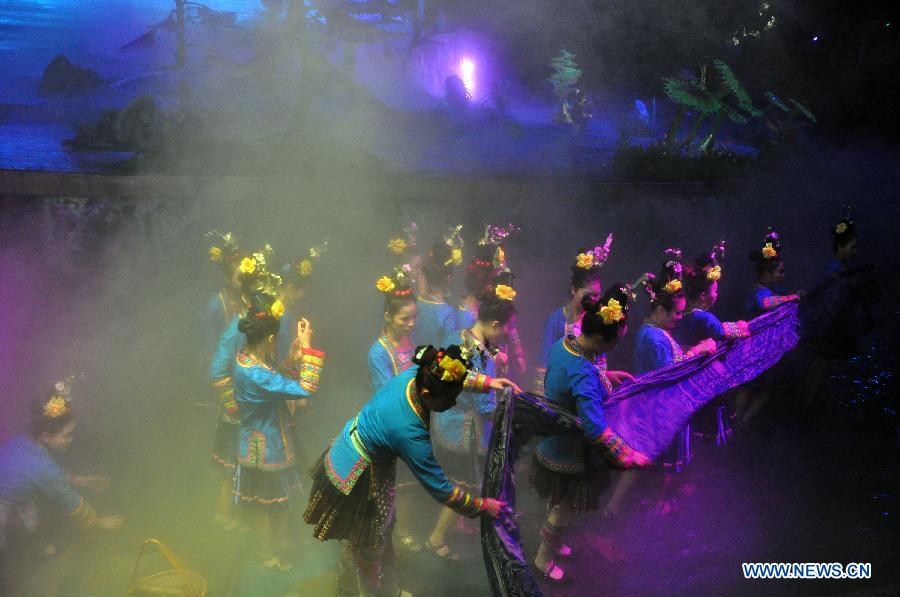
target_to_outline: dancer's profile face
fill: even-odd
[[[718,295],[718,281],[713,281],[709,288],[701,296],[702,301],[706,309],[713,306],[717,301]]]
[[[240,272],[238,267],[229,267],[224,270],[224,283],[226,287],[235,292],[240,292],[241,288],[241,283],[239,277]]]
[[[838,247],[836,252],[836,256],[839,261],[845,262],[851,260],[858,253],[858,240],[854,238],[848,242]]]
[[[585,286],[579,289],[572,288],[573,301],[577,304],[580,305],[583,298],[587,295],[594,301],[598,301],[602,295],[602,286],[599,278],[591,281]]]
[[[659,307],[663,312],[663,316],[660,322],[660,327],[668,331],[673,330],[677,324],[683,317],[686,306],[686,298],[683,296],[673,298],[673,305],[671,310],[666,310],[661,307]]]
[[[415,302],[411,302],[401,307],[392,317],[389,313],[385,312],[385,319],[391,331],[393,336],[403,338],[408,337],[413,330],[415,326],[417,318],[417,306]]]
[[[40,441],[47,449],[53,452],[61,452],[67,450],[71,444],[74,437],[75,421],[71,421],[56,434],[44,433],[41,434]]]

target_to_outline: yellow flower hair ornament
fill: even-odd
[[[52,418],[56,418],[65,415],[68,409],[68,402],[62,396],[54,396],[43,406],[43,415]]]
[[[706,276],[707,280],[712,281],[716,281],[720,279],[722,273],[720,265],[716,265],[708,269]]]
[[[391,253],[395,255],[399,255],[403,253],[408,247],[408,243],[402,238],[394,238],[389,241],[387,246]]]
[[[457,382],[465,378],[468,372],[467,368],[462,362],[457,359],[452,358],[448,355],[445,355],[439,363],[439,366],[442,371],[441,381]]]
[[[778,256],[777,251],[771,242],[767,242],[762,249],[762,254],[765,259],[770,259]]]
[[[843,234],[848,229],[848,225],[847,223],[842,221],[838,224],[837,224],[835,228],[835,232],[838,234]]]
[[[222,250],[217,246],[211,246],[208,252],[211,261],[218,263],[222,261]]]
[[[270,313],[276,320],[280,320],[283,316],[285,312],[285,307],[283,303],[277,298],[273,303],[270,309]]]
[[[298,266],[298,270],[301,277],[307,277],[312,274],[313,266],[312,262],[308,259],[303,259]]]
[[[576,267],[583,269],[590,269],[594,264],[594,253],[579,253],[576,258]]]
[[[253,274],[256,270],[257,263],[255,259],[251,257],[246,257],[241,260],[239,267],[240,272],[244,274]]]
[[[680,279],[675,278],[669,281],[664,287],[667,293],[672,294],[676,293],[682,289],[682,283]]]
[[[505,285],[498,285],[495,290],[495,294],[497,298],[507,301],[511,301],[515,299],[517,293],[514,289],[509,286]]]
[[[380,292],[384,293],[388,293],[392,291],[395,287],[395,283],[387,276],[382,276],[376,283],[376,287]]]
[[[625,314],[622,306],[616,299],[611,298],[606,305],[601,307],[598,313],[601,317],[604,324],[611,325],[619,322],[625,319]]]

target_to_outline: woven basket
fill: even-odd
[[[146,539],[143,543],[134,568],[129,588],[126,597],[141,597],[157,596],[180,597],[207,597],[208,583],[204,578],[186,567],[169,548],[157,539]],[[159,572],[138,579],[138,572],[146,549],[149,544],[155,545],[163,556],[171,565],[172,569]]]

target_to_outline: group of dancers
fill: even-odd
[[[294,312],[327,245],[314,247],[298,261],[274,267],[272,247],[243,252],[232,235],[213,232],[209,257],[222,268],[224,287],[208,302],[204,319],[211,362],[208,375],[219,405],[212,454],[224,474],[216,519],[229,530],[250,524],[262,565],[277,571],[290,571],[298,555],[287,532],[290,510],[300,508],[316,539],[343,541],[338,573],[339,595],[402,595],[392,573],[398,478],[416,481],[443,506],[422,546],[402,521],[416,515],[401,499],[398,544],[410,549],[426,549],[446,560],[458,559],[445,538],[455,523],[465,531],[464,518],[509,514],[509,503],[483,495],[481,488],[494,412],[499,400],[514,400],[523,390],[509,378],[526,374],[526,353],[519,338],[516,313],[517,282],[506,260],[505,245],[516,231],[514,226],[488,226],[468,261],[464,259],[461,225],[452,228],[421,252],[414,224],[386,244],[397,266],[373,284],[383,301],[381,328],[368,353],[372,398],[344,424],[314,463],[311,481],[304,477],[297,441],[322,374],[329,375],[324,352],[315,348],[312,324]],[[653,458],[630,445],[609,423],[605,409],[615,388],[640,376],[717,350],[718,343],[749,337],[752,328],[746,321],[722,322],[712,312],[723,277],[724,242],[686,263],[680,250],[667,250],[660,272],[645,274],[633,283],[602,287],[601,270],[611,253],[612,234],[604,242],[574,255],[568,302],[546,318],[535,376],[528,388],[581,420],[581,436],[566,433],[535,438],[528,481],[547,507],[532,565],[546,583],[569,580],[560,562],[574,553],[565,539],[573,514],[599,509],[612,467],[622,469],[602,515],[617,516],[636,475],[630,470],[649,466]],[[34,528],[34,496],[47,496],[83,526],[117,529],[122,517],[97,515],[78,487],[103,488],[103,479],[68,476],[53,462],[52,453],[68,448],[74,423],[70,384],[65,380],[35,406],[30,432],[0,446],[0,551],[7,549],[8,531]],[[747,319],[804,298],[801,293],[783,293],[784,265],[779,235],[771,230],[750,254],[758,279],[747,301]],[[736,412],[730,416],[721,400],[713,404],[716,442],[725,443],[734,423],[746,425],[766,402],[768,385],[765,375],[737,389]],[[637,330],[632,373],[607,369],[606,355],[616,349],[628,332],[630,306],[643,298],[649,301],[650,313]],[[847,215],[833,227],[831,276],[846,270],[856,251],[856,227]],[[667,478],[683,470],[692,461],[690,420],[658,459]],[[449,303],[462,264],[463,287],[457,304]],[[811,397],[821,380],[810,375]]]

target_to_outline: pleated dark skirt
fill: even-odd
[[[302,488],[300,476],[296,466],[292,466],[282,469],[268,470],[246,467],[239,464],[235,469],[235,475],[233,487],[233,495],[235,502],[243,504],[275,508],[285,508],[290,506],[292,501],[296,501]]]
[[[325,468],[326,450],[313,467],[312,476],[313,482],[304,516],[305,522],[314,526],[314,537],[322,541],[333,539],[348,541],[351,550],[371,557],[381,553],[390,542],[395,519],[396,461],[372,463],[360,477],[349,494],[345,495],[334,486],[328,477]]]
[[[600,497],[609,485],[609,465],[601,461],[595,462],[589,454],[585,456],[585,471],[578,473],[564,473],[552,470],[546,466],[533,453],[529,476],[529,481],[539,497],[553,504],[567,503],[574,512],[586,512],[598,509]]]

